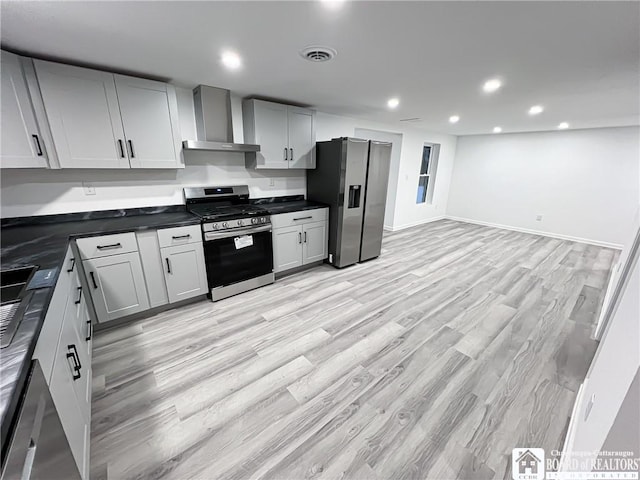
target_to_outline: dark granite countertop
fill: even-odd
[[[302,211],[328,207],[328,205],[313,201],[305,200],[303,195],[295,195],[294,196],[270,197],[250,200],[254,204],[259,205],[264,208],[272,215]]]
[[[174,206],[78,213],[37,217],[25,217],[2,220],[2,234],[0,240],[0,260],[2,269],[36,264],[40,269],[55,269],[55,279],[50,283],[54,286],[71,238],[199,224],[200,219],[186,211],[184,205]],[[0,351],[2,370],[0,377],[0,414],[2,445],[3,449],[29,370],[34,349],[53,291],[52,287],[35,290],[26,312],[10,345]]]

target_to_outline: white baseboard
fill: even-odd
[[[459,217],[447,215],[444,218],[456,221],[475,224],[497,228],[549,237],[554,238],[599,246],[621,250],[624,245],[572,236],[542,231],[511,226]]]
[[[406,229],[425,224],[444,219],[448,217],[441,215],[440,216],[434,217],[416,222],[409,224],[402,225],[394,227],[389,227],[385,226],[384,228],[385,230],[394,232]]]

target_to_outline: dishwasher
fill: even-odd
[[[1,480],[28,479],[59,480],[80,480],[81,477],[51,396],[41,367],[38,360],[33,360],[22,404],[17,415],[17,419],[7,451],[3,458]]]

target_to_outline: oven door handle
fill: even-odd
[[[271,225],[264,225],[266,226],[247,228],[237,229],[221,232],[205,232],[205,241],[209,241],[218,239],[248,235],[256,233],[264,232],[273,230]]]

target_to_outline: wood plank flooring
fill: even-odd
[[[382,254],[378,259],[341,270],[324,266],[279,280],[276,284],[215,303],[201,302],[97,334],[94,345],[91,462],[92,479],[383,479],[510,479],[510,452],[515,446],[561,448],[575,395],[596,349],[591,335],[602,304],[606,283],[618,254],[615,250],[550,238],[445,220],[385,235]]]

